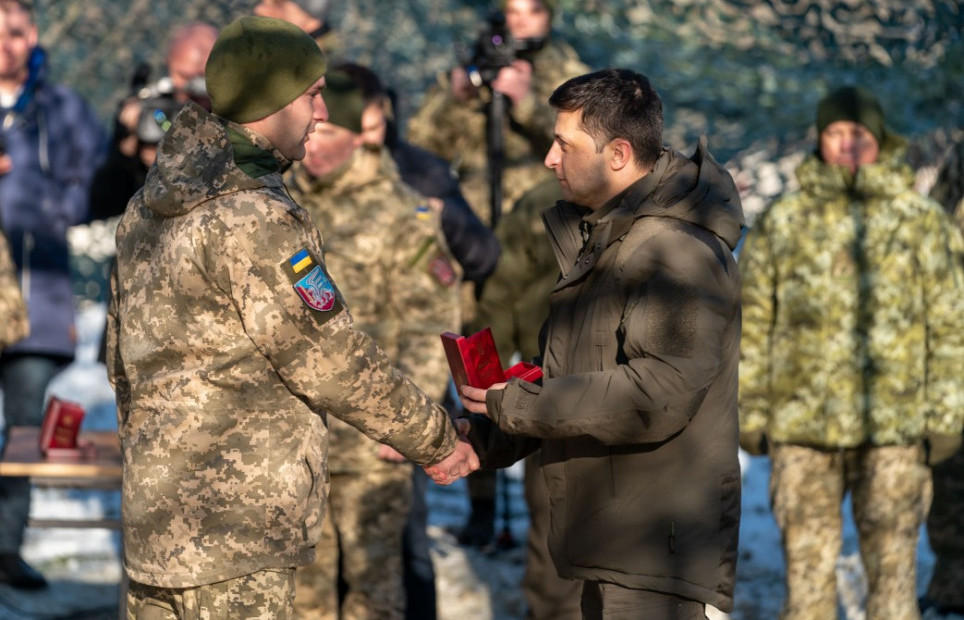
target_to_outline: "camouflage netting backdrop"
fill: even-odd
[[[812,124],[816,103],[831,87],[856,82],[871,88],[882,101],[892,128],[912,139],[911,158],[923,167],[920,186],[925,190],[949,143],[964,126],[964,1],[949,0],[560,0],[555,32],[569,41],[592,68],[619,65],[640,71],[650,76],[666,103],[666,143],[690,152],[701,134],[707,135],[711,151],[735,173],[750,217],[771,198],[794,184],[792,169],[802,149],[813,145]],[[119,99],[126,94],[137,62],[149,62],[158,78],[162,72],[165,38],[171,27],[190,19],[202,19],[219,26],[251,11],[257,0],[148,0],[71,2],[36,0],[42,44],[51,49],[53,78],[73,85],[94,103],[106,123]],[[327,10],[329,21],[339,33],[346,57],[371,66],[400,94],[400,117],[405,121],[436,74],[459,62],[458,47],[471,47],[494,3],[478,0],[356,0],[352,1],[304,0]]]

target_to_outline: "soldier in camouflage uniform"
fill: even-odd
[[[8,239],[0,227],[0,350],[20,340],[29,334],[29,321],[20,288],[16,267],[11,255]]]
[[[960,442],[964,411],[960,379],[964,363],[964,274],[961,267],[962,236],[939,205],[913,191],[913,171],[902,161],[903,141],[886,129],[880,105],[869,91],[847,86],[823,98],[816,113],[820,148],[796,169],[801,191],[782,197],[761,214],[746,239],[740,262],[743,279],[743,336],[740,376],[741,446],[755,455],[769,449],[773,462],[770,484],[772,509],[781,531],[787,566],[787,597],[780,618],[822,620],[837,617],[835,562],[841,547],[841,499],[850,491],[868,585],[866,611],[868,619],[906,620],[919,618],[915,584],[917,535],[928,506],[929,473],[927,469],[950,456]]]
[[[122,513],[126,571],[132,582],[128,598],[128,618],[292,618],[295,566],[312,563],[320,535],[328,490],[327,415],[337,416],[422,465],[436,482],[447,484],[477,467],[477,458],[457,436],[445,411],[398,370],[370,337],[355,328],[344,301],[322,259],[322,240],[309,215],[288,196],[280,172],[304,156],[307,135],[328,116],[323,98],[325,58],[311,37],[290,23],[271,18],[243,17],[223,29],[207,63],[206,78],[213,114],[192,103],[184,107],[160,145],[157,161],[119,223],[108,327],[108,370],[117,395],[119,429],[124,465]]]
[[[490,87],[507,95],[508,105],[503,134],[504,159],[502,212],[506,212],[525,192],[544,180],[554,178],[542,162],[552,143],[554,114],[547,100],[557,86],[571,78],[588,72],[588,68],[566,42],[550,38],[551,24],[556,3],[552,0],[506,0],[500,4],[505,12],[507,29],[516,40],[543,41],[542,47],[534,52],[519,52],[519,58],[512,66],[501,69]],[[458,173],[463,195],[482,220],[491,224],[486,131],[489,91],[472,86],[464,67],[456,67],[447,75],[439,76],[437,85],[426,94],[418,111],[408,122],[408,137],[410,142],[435,153],[452,163]],[[459,536],[460,543],[478,546],[488,546],[494,533],[496,480],[495,471],[483,471],[468,478],[468,485],[472,509],[469,521]],[[463,315],[467,321],[474,317],[474,298],[463,296]]]
[[[936,561],[924,600],[924,607],[934,609],[924,617],[930,618],[932,614],[944,614],[955,613],[964,617],[964,534],[961,523],[964,512],[964,450],[958,449],[952,457],[932,469],[933,485],[933,502],[927,518],[927,533]],[[941,169],[937,182],[931,192],[931,197],[939,202],[948,212],[953,213],[959,226],[964,227],[964,141],[958,141]]]
[[[554,89],[568,79],[588,72],[588,68],[566,42],[550,38],[551,22],[556,1],[552,0],[507,0],[501,3],[506,15],[506,27],[515,39],[543,40],[544,44],[536,51],[518,53],[519,58],[513,66],[502,68],[491,87],[505,94],[510,101],[504,131],[503,211],[507,211],[529,189],[551,175],[541,162],[552,144],[554,115],[547,102]],[[456,165],[464,196],[482,219],[490,221],[491,211],[487,176],[486,123],[487,92],[472,85],[463,67],[456,67],[447,75],[439,76],[437,85],[426,94],[418,111],[408,122],[408,140],[435,153]]]
[[[446,249],[437,211],[401,181],[389,150],[363,146],[362,119],[365,103],[361,85],[336,68],[327,73],[325,95],[330,117],[309,138],[306,157],[289,172],[285,179],[293,198],[306,208],[322,233],[326,265],[337,275],[340,289],[352,310],[356,328],[370,335],[398,366],[439,403],[444,398],[449,372],[439,334],[459,329],[459,276],[457,264]],[[346,423],[332,419],[329,428],[331,486],[326,523],[314,565],[298,569],[296,607],[298,617],[347,620],[403,618],[405,608],[401,558],[402,540],[412,491],[410,465],[399,461],[384,447]],[[347,591],[339,603],[339,570]]]

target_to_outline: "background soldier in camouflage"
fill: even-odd
[[[959,448],[952,457],[932,469],[933,483],[933,502],[927,518],[927,528],[928,538],[936,560],[934,568],[923,603],[926,618],[936,618],[938,614],[955,613],[964,617],[964,529],[961,524],[964,513],[964,451]],[[937,182],[931,192],[931,197],[939,202],[949,213],[953,213],[959,226],[964,227],[964,140],[955,145],[941,169]]]
[[[964,410],[960,380],[964,362],[964,273],[961,266],[961,235],[939,205],[912,190],[913,172],[903,162],[903,141],[886,129],[880,103],[865,89],[845,87],[823,98],[817,109],[818,150],[797,168],[801,191],[782,197],[761,214],[747,237],[740,261],[743,278],[743,338],[740,377],[741,445],[752,454],[761,454],[769,443],[773,464],[770,484],[773,513],[781,530],[787,565],[787,596],[781,617],[788,620],[836,618],[835,562],[841,547],[841,499],[850,491],[868,583],[867,618],[901,620],[919,618],[915,584],[917,535],[927,509],[929,474],[922,462],[932,466],[952,455],[960,442]]]
[[[446,412],[398,370],[366,334],[355,329],[344,302],[323,262],[321,238],[309,215],[288,196],[280,174],[292,161],[304,158],[307,135],[329,116],[320,92],[324,86],[325,57],[311,37],[291,23],[271,18],[243,17],[224,28],[205,66],[213,113],[188,103],[165,136],[145,185],[132,200],[119,225],[108,327],[108,372],[117,394],[119,431],[124,461],[123,502],[125,568],[133,583],[128,598],[128,618],[291,618],[295,566],[312,563],[321,528],[328,489],[327,414],[337,416],[423,465],[436,482],[448,483],[478,466],[468,444],[458,440]]]
[[[505,213],[528,190],[544,180],[555,178],[543,165],[543,159],[552,144],[554,113],[548,103],[549,96],[562,83],[589,70],[567,43],[550,37],[553,12],[557,3],[553,0],[507,0],[499,4],[505,11],[507,29],[515,39],[542,40],[544,45],[535,52],[521,52],[513,66],[502,68],[491,85],[492,89],[504,93],[509,101],[504,126],[503,196],[502,209]],[[489,91],[472,86],[464,67],[455,67],[448,75],[439,76],[438,84],[426,94],[419,109],[408,123],[408,141],[436,153],[453,164],[457,170],[463,194],[482,220],[491,224],[491,216],[486,133]],[[496,475],[495,471],[482,471],[469,478],[468,485],[472,509],[468,523],[459,536],[460,543],[485,547],[489,544],[494,534]],[[471,321],[475,311],[472,297],[463,297],[463,317]]]
[[[21,292],[15,264],[11,256],[8,239],[0,227],[0,350],[20,340],[29,334],[29,321]]]
[[[337,68],[327,73],[325,95],[330,118],[309,137],[306,157],[285,178],[294,199],[307,209],[323,236],[326,265],[338,276],[339,288],[352,309],[356,328],[370,334],[388,356],[438,403],[444,398],[449,372],[439,334],[458,329],[459,269],[445,247],[438,213],[400,179],[389,150],[363,147],[362,120],[366,105],[362,85]],[[325,526],[314,565],[298,570],[296,608],[301,618],[381,619],[402,618],[405,608],[401,558],[402,541],[411,495],[411,469],[397,454],[341,421],[331,419],[329,436],[331,485],[328,508],[330,526]],[[339,604],[339,569],[347,590]]]

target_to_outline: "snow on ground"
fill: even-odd
[[[502,529],[504,509],[508,505],[508,530],[517,546],[491,554],[459,547],[452,533],[466,520],[469,509],[464,480],[449,487],[429,486],[430,528],[438,580],[440,619],[445,620],[518,620],[524,617],[524,603],[519,589],[524,567],[524,542],[528,523],[521,486],[521,468],[515,467],[502,476],[507,492],[499,495],[497,528]],[[116,618],[118,585],[120,581],[119,534],[107,530],[28,529],[23,552],[27,560],[42,571],[52,583],[48,590],[35,594],[20,592],[0,585],[0,620],[73,618],[80,619]],[[767,504],[768,458],[744,458],[743,510],[736,602],[731,620],[775,620],[783,594],[783,571],[779,534]],[[79,345],[77,359],[51,386],[51,393],[80,403],[86,407],[85,429],[116,429],[115,407],[104,367],[95,361],[106,310],[102,304],[86,305],[78,320]],[[119,513],[119,498],[117,492],[34,489],[33,516],[61,516],[86,517]],[[844,550],[837,567],[842,602],[841,619],[864,620],[862,605],[865,583],[856,549],[856,536],[852,521],[846,520]],[[918,592],[923,592],[933,566],[933,557],[923,531],[918,554]]]

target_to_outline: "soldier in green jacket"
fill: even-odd
[[[205,76],[213,113],[187,103],[160,144],[157,160],[120,221],[108,324],[108,372],[117,395],[119,432],[124,463],[122,502],[125,569],[130,578],[128,616],[138,618],[291,618],[296,566],[312,563],[320,536],[328,491],[327,440],[329,413],[423,465],[436,482],[448,483],[474,469],[478,462],[467,443],[458,439],[446,412],[391,363],[370,337],[355,328],[345,302],[323,260],[322,240],[308,213],[289,197],[280,175],[293,161],[304,158],[307,135],[329,117],[323,98],[325,57],[312,38],[294,25],[274,18],[242,17],[223,29],[208,59]]]
[[[952,457],[932,468],[933,500],[927,519],[928,540],[935,556],[935,564],[922,606],[928,619],[927,613],[964,615],[964,531],[961,526],[961,520],[964,513],[964,450],[959,448]],[[959,227],[964,227],[964,139],[956,143],[940,170],[936,184],[929,195],[941,204],[947,212],[953,213]]]
[[[325,97],[330,119],[309,136],[305,159],[293,166],[285,179],[293,198],[307,209],[322,234],[325,264],[338,278],[339,288],[351,308],[356,328],[370,335],[395,363],[439,404],[446,393],[449,371],[439,334],[459,329],[459,268],[446,249],[437,210],[429,206],[424,198],[402,182],[389,150],[363,147],[362,121],[365,102],[361,85],[337,68],[326,73]],[[314,564],[298,570],[296,603],[297,617],[317,619],[358,618],[402,619],[405,609],[401,556],[402,540],[411,498],[411,466],[390,449],[341,420],[329,419],[329,436],[331,485],[326,522]],[[339,596],[339,579],[346,587]]]
[[[648,620],[704,620],[708,605],[729,613],[733,607],[740,512],[737,405],[740,322],[740,278],[732,251],[740,237],[743,215],[734,181],[701,142],[690,158],[662,145],[662,103],[646,76],[626,69],[608,69],[567,80],[549,99],[556,110],[555,141],[545,160],[559,181],[563,199],[542,215],[561,275],[550,294],[549,314],[541,337],[544,380],[539,385],[515,378],[486,390],[460,385],[463,405],[474,415],[457,423],[467,427],[488,468],[504,466],[539,448],[543,483],[549,497],[549,552],[560,577],[582,582],[581,609],[584,619],[641,618]]]
[[[743,283],[743,338],[740,375],[741,446],[755,455],[769,448],[773,466],[770,483],[772,508],[781,532],[787,567],[787,597],[780,617],[786,620],[835,618],[837,606],[835,564],[841,548],[841,500],[850,491],[863,564],[868,577],[867,618],[919,619],[915,580],[918,532],[926,514],[927,469],[953,454],[960,443],[964,411],[961,377],[964,370],[964,280],[961,235],[940,206],[913,190],[913,173],[903,161],[903,141],[887,129],[879,101],[866,89],[846,86],[827,95],[818,105],[816,123],[820,146],[797,169],[800,190],[780,198],[759,216],[747,237],[740,261]]]

